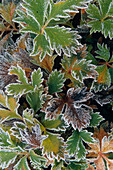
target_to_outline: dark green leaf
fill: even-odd
[[[61,88],[63,87],[65,79],[64,78],[64,74],[60,72],[62,71],[58,71],[56,70],[52,72],[49,77],[48,80],[47,85],[48,83],[48,90],[50,94],[56,93],[57,92],[61,92],[62,91]]]
[[[89,143],[93,143],[94,142],[94,138],[91,137],[92,133],[86,131],[86,130],[82,130],[84,131],[79,132],[79,134],[84,142]]]
[[[68,145],[66,149],[69,150],[69,154],[74,154],[77,150],[79,144],[80,138],[79,137],[79,133],[76,129],[76,132],[75,129],[71,137],[69,137],[67,142],[65,143]]]
[[[40,68],[37,70],[35,70],[33,71],[31,76],[32,82],[33,87],[36,88],[34,87],[40,88],[41,86],[41,84],[43,81],[42,75],[43,76]]]
[[[42,97],[42,91],[40,90],[35,90],[35,91],[28,94],[27,95],[26,97],[27,101],[32,109],[33,109],[35,113],[42,107],[43,101],[41,95]]]
[[[97,111],[96,113],[92,113],[91,116],[92,117],[90,121],[90,126],[93,127],[97,127],[100,123],[100,122],[104,120],[104,119]]]

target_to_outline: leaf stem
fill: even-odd
[[[44,32],[45,27],[46,28],[50,21],[49,19],[42,28],[41,30],[41,34],[45,33]]]

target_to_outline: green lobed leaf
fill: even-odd
[[[88,8],[87,10],[86,10],[89,15],[90,18],[95,19],[98,21],[101,19],[101,14],[98,7],[94,4],[89,3]]]
[[[79,61],[78,60],[73,64],[72,71],[71,75],[77,80],[80,80],[78,81],[83,82],[83,78],[90,77],[91,77],[97,73],[93,71],[95,70],[94,69],[97,67],[95,66],[91,64],[90,65],[91,61],[86,61],[86,59],[83,59]]]
[[[99,4],[102,17],[104,17],[104,16],[109,14],[111,8],[110,4],[111,6],[112,0],[106,0],[108,1],[104,0],[98,0]]]
[[[50,14],[48,18],[48,20],[52,19],[57,20],[59,20],[60,16],[62,18],[70,17],[68,16],[69,14],[67,13],[72,12],[77,12],[77,8],[85,8],[87,7],[87,3],[91,2],[89,1],[91,0],[76,0],[75,2],[75,0],[59,1],[57,3],[53,3],[53,2],[52,0],[50,1],[51,3],[52,8]]]
[[[15,97],[19,96],[19,97],[23,95],[23,94],[30,93],[28,92],[33,91],[33,87],[32,86],[28,84],[24,85],[25,84],[12,83],[14,84],[10,84],[6,86],[6,92],[10,95],[14,95]]]
[[[74,2],[74,0],[69,0],[57,3],[54,4],[52,0],[48,1],[49,0],[36,0],[34,1],[24,0],[24,3],[21,4],[23,8],[24,9],[17,10],[18,17],[13,20],[14,21],[18,23],[22,26],[21,32],[28,32],[36,34],[36,36],[33,41],[33,49],[31,55],[39,55],[40,61],[42,61],[46,55],[46,54],[51,55],[52,55],[52,50],[56,50],[57,54],[61,54],[61,50],[63,50],[65,54],[66,55],[70,56],[71,52],[75,53],[75,49],[79,44],[77,39],[81,38],[79,37],[75,31],[71,31],[70,29],[62,27],[59,27],[57,24],[50,27],[49,24],[51,20],[55,19],[55,20],[60,17],[62,13],[66,16],[65,12],[69,12],[69,9],[74,9],[75,12],[79,5],[84,7],[85,6],[86,8],[88,2],[90,2],[90,0],[82,0]]]
[[[86,131],[88,130],[81,130],[83,131],[79,132],[79,134],[84,142],[89,143],[93,143],[94,142],[94,138],[91,137],[92,133],[88,132]]]
[[[85,159],[86,154],[87,152],[84,145],[83,144],[82,140],[80,140],[78,147],[77,153],[75,159],[78,160]]]
[[[91,35],[94,31],[94,33],[99,32],[103,31],[102,30],[102,28],[100,20],[99,21],[95,20],[97,21],[90,20],[92,21],[88,22],[88,24],[91,28],[90,33]]]
[[[9,167],[10,164],[14,162],[18,154],[17,152],[12,151],[8,149],[6,150],[5,148],[4,150],[0,149],[0,167],[4,169]]]
[[[22,157],[14,167],[14,170],[30,170],[30,168],[27,161],[27,156],[23,156],[25,157]]]
[[[71,161],[69,165],[68,164],[68,169],[66,170],[86,170],[87,166],[88,165],[84,162],[85,163],[80,162],[77,162]]]
[[[10,136],[8,132],[5,132],[1,127],[0,129],[0,146],[5,147],[5,146],[9,146],[10,144]]]
[[[64,85],[65,79],[64,78],[64,74],[60,72],[62,71],[60,71],[54,70],[56,71],[52,71],[52,72],[49,76],[47,84],[48,86],[48,90],[50,94],[57,93],[55,92],[60,92],[63,90],[61,89]]]
[[[45,31],[47,34],[48,39],[52,49],[56,49],[55,50],[59,56],[60,54],[61,56],[62,49],[64,53],[64,54],[68,56],[70,56],[70,52],[73,51],[73,53],[76,53],[75,49],[76,44],[78,44],[77,40],[79,37],[79,35],[77,39],[77,36],[75,41],[74,36],[75,32],[74,31],[72,32],[71,30],[71,33],[69,28],[68,28],[56,26],[53,27],[47,27],[46,26]],[[73,48],[72,49],[72,50],[69,49]]]
[[[13,83],[6,86],[6,90],[9,95],[14,95],[15,97],[19,97],[24,94],[31,92],[31,94],[27,95],[30,97],[27,97],[29,103],[30,101],[33,102],[29,99],[32,98],[32,92],[35,91],[36,86],[38,88],[39,88],[43,85],[40,84],[43,82],[42,73],[40,67],[38,70],[34,70],[32,73],[31,77],[31,81],[29,84],[27,78],[26,79],[25,73],[23,69],[21,67],[17,66],[18,67],[13,67],[13,68],[10,72],[10,74],[13,74],[18,75],[19,79],[19,82],[21,83]],[[39,92],[38,95],[34,96],[38,98]]]
[[[50,44],[49,44],[48,40],[45,35],[41,34],[40,34],[36,36],[33,41],[34,42],[33,49],[32,53],[31,54],[32,56],[36,55],[40,55],[39,59],[40,57],[40,61],[42,61],[45,57],[47,53],[49,56],[52,55],[51,50]]]
[[[29,15],[26,16],[26,13],[20,9],[16,11],[18,15],[18,17],[12,20],[15,22],[19,23],[22,27],[23,28],[19,30],[22,32],[28,32],[36,34],[39,34],[40,32],[40,27],[39,23],[35,22],[37,21],[35,20]]]
[[[91,64],[97,65],[98,62],[97,61],[92,54],[88,52],[86,57],[84,58],[87,60],[91,60]]]
[[[97,6],[94,4],[89,4],[88,9],[86,10],[89,15],[87,16],[92,19],[92,20],[88,22],[88,26],[89,25],[91,26],[91,30],[90,33],[96,32],[99,31],[97,32],[102,32],[103,35],[104,33],[105,39],[108,35],[111,40],[113,36],[113,1],[111,0],[98,0],[99,5]]]
[[[91,133],[86,131],[86,130],[81,131],[79,132],[78,130],[74,130],[72,136],[68,138],[67,143],[66,141],[67,146],[66,150],[69,150],[69,155],[73,155],[76,154],[75,159],[77,159],[77,161],[85,158],[86,150],[83,144],[83,141],[88,144],[89,143],[93,143],[94,141],[95,140],[91,137]]]
[[[103,21],[102,33],[103,33],[105,37],[106,39],[108,35],[111,40],[113,37],[113,20],[112,19],[108,19]],[[112,16],[113,18],[113,15]]]
[[[18,76],[18,81],[24,84],[28,84],[28,82],[27,78],[25,74],[25,72],[18,64],[17,67],[13,66],[12,66],[10,70],[9,68],[9,74],[12,74],[10,75],[14,74]]]
[[[100,123],[100,122],[104,120],[104,119],[97,111],[96,113],[92,113],[91,116],[92,117],[90,121],[90,126],[93,127],[97,127]]]
[[[82,82],[83,84],[83,79],[86,78],[90,78],[88,77],[94,78],[96,76],[97,72],[95,70],[96,66],[92,64],[91,63],[91,59],[86,60],[88,59],[85,58],[84,60],[84,58],[80,60],[77,59],[76,55],[72,55],[71,57],[63,56],[65,57],[61,60],[62,62],[61,64],[65,71],[65,77],[71,79],[71,80],[74,84],[76,88],[76,86],[81,86]]]
[[[51,120],[47,119],[43,121],[42,122],[43,126],[47,129],[54,129],[55,130],[60,129],[64,130],[66,126],[64,122],[64,119],[63,121],[60,115],[59,117],[54,120]]]
[[[27,95],[26,97],[27,101],[32,109],[33,109],[35,113],[41,108],[42,108],[42,104],[44,103],[42,99],[42,91],[40,90],[35,90],[35,91],[28,94]]]
[[[30,159],[31,163],[34,167],[35,168],[39,168],[46,163],[46,158],[42,157],[43,156],[38,155],[32,150],[30,150]]]
[[[79,142],[80,138],[79,140],[79,132],[76,130],[75,129],[71,137],[69,137],[67,143],[66,141],[67,146],[66,150],[69,150],[69,154],[74,154],[76,152]]]
[[[104,43],[102,46],[98,43],[97,42],[97,46],[99,50],[96,51],[96,54],[100,55],[95,57],[98,58],[105,60],[107,62],[108,61],[110,57],[110,53],[108,47],[107,49],[107,45],[106,44],[104,48]]]
[[[43,26],[45,20],[47,7],[48,7],[49,1],[47,0],[23,0],[24,3],[21,4],[23,8],[24,7],[27,11],[27,14],[31,16],[33,16],[31,17],[37,21],[35,22],[37,22],[41,25],[39,26]]]
[[[40,68],[37,70],[35,70],[33,71],[31,76],[33,88],[37,87],[38,88],[42,87],[41,86],[41,84],[43,81],[42,77],[43,75]]]
[[[33,113],[31,109],[25,109],[23,112],[23,118],[25,122],[26,122],[26,121],[31,123],[32,125],[33,123]]]

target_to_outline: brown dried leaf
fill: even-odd
[[[78,128],[80,130],[88,125],[89,125],[90,121],[91,118],[90,113],[92,109],[84,104],[84,106],[83,107],[82,103],[87,101],[88,100],[93,97],[93,94],[90,92],[86,92],[86,88],[81,88],[83,89],[78,88],[75,90],[74,88],[70,88],[67,92],[67,95],[60,98],[52,99],[50,102],[50,106],[46,109],[47,117],[56,118],[58,114],[63,114],[64,111],[64,118],[68,123],[72,123],[72,125],[74,129]]]
[[[50,73],[51,73],[54,63],[54,58],[55,60],[56,56],[48,56],[47,54],[41,63],[39,57],[41,55],[35,55],[37,56],[32,56],[32,58],[36,61],[37,65],[38,65],[44,69],[48,70],[49,72]]]
[[[20,134],[23,141],[27,144],[28,144],[28,148],[35,148],[35,149],[40,147],[40,146],[42,142],[42,140],[43,140],[47,137],[45,136],[41,136],[41,132],[40,127],[37,123],[34,127],[31,127],[31,132],[27,126],[26,129],[22,130],[24,129],[19,129]]]
[[[99,130],[98,128],[95,129],[93,137],[99,139],[100,142],[100,144],[104,136],[107,136],[108,137],[107,131],[106,133],[105,131],[101,126]]]
[[[18,76],[13,75],[9,75],[8,73],[9,71],[7,70],[11,67],[11,63],[7,60],[9,59],[7,59],[3,56],[1,54],[0,59],[0,89],[3,89],[6,85],[10,83],[14,83],[16,81],[17,77]]]
[[[17,64],[22,67],[25,71],[27,77],[29,78],[31,74],[31,73],[33,70],[38,68],[38,66],[32,63],[31,60],[32,60],[25,50],[23,49],[19,49],[19,51],[18,52],[14,52],[14,54],[8,56],[8,57],[6,56],[1,55],[0,58],[0,88],[3,89],[7,84],[11,83],[15,83],[18,77],[15,75],[10,75],[8,74],[9,70],[10,67],[13,66],[17,66]],[[10,59],[9,57],[10,56]]]
[[[90,123],[91,115],[90,117],[90,112],[91,110],[87,108],[83,107],[77,108],[73,105],[75,104],[70,104],[69,106],[68,104],[64,115],[65,119],[68,123],[69,124],[71,122],[74,129],[78,129],[77,128],[80,130],[83,128],[87,127]]]
[[[55,98],[57,99],[52,99],[50,102],[50,108],[49,106],[46,110],[47,116],[46,115],[47,119],[49,116],[52,120],[52,118],[57,118],[55,117],[59,116],[60,113],[61,115],[65,102],[64,100],[60,98]]]

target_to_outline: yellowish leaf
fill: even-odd
[[[50,154],[48,153],[53,152],[55,155],[59,152],[60,142],[58,138],[59,135],[54,135],[48,132],[47,133],[48,137],[43,141],[42,146],[43,148],[44,146],[44,148],[43,152],[46,153]]]
[[[0,104],[6,107],[6,97],[4,95],[0,94]]]
[[[18,105],[17,104],[16,100],[12,97],[7,97],[7,103],[8,107],[11,111],[15,111],[16,110]]]
[[[5,6],[0,6],[0,11],[1,15],[9,24],[14,25],[14,22],[13,24],[12,20],[14,16],[14,14],[16,7],[16,5],[12,2],[7,5]]]
[[[7,118],[7,120],[11,119],[12,118],[17,118],[22,119],[22,118],[17,112],[18,104],[17,104],[15,99],[12,97],[7,97],[3,94],[0,94],[0,103],[6,108],[0,108],[0,117],[3,118]]]

